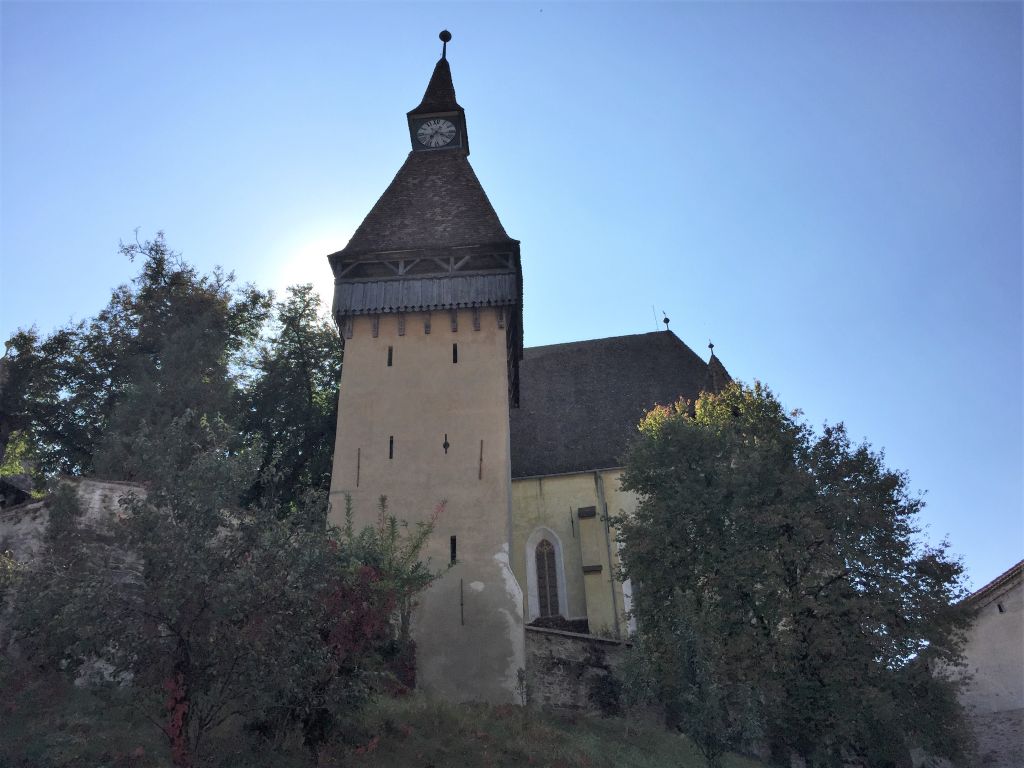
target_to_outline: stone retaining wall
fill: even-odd
[[[49,497],[35,501],[30,501],[0,511],[0,551],[10,551],[15,560],[24,563],[35,558],[43,548],[45,533],[49,520]],[[61,481],[71,484],[77,492],[82,514],[80,524],[95,525],[114,518],[120,513],[120,500],[130,494],[145,497],[145,489],[140,485],[128,482],[97,480],[85,478],[68,478]]]
[[[527,688],[530,702],[540,706],[558,709],[591,712],[598,714],[614,714],[618,711],[620,678],[618,674],[625,657],[626,643],[612,639],[528,626],[526,630],[526,674]]]
[[[8,553],[20,564],[25,565],[43,554],[50,514],[49,509],[51,496],[39,500],[26,502],[0,511],[0,553]],[[120,500],[129,495],[145,497],[145,489],[138,484],[116,481],[104,481],[82,478],[68,478],[61,481],[71,485],[76,491],[81,510],[81,516],[77,522],[85,527],[102,525],[121,514]],[[0,654],[13,652],[10,646],[8,612],[13,608],[13,594],[0,594]]]

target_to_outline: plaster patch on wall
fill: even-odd
[[[522,602],[522,592],[517,580],[510,566],[509,555],[509,546],[507,542],[502,545],[501,550],[492,557],[498,564],[504,580],[506,591],[510,598],[514,599],[520,606]]]
[[[470,589],[476,592],[482,592],[485,587],[484,583],[480,581],[474,581],[469,584]]]
[[[504,677],[503,687],[510,692],[515,692],[518,681],[519,670],[525,668],[525,633],[522,613],[523,597],[522,591],[509,563],[509,546],[507,541],[493,557],[503,578],[507,595],[517,609],[515,613],[503,608],[499,610],[508,625],[508,636],[514,652],[509,657]]]

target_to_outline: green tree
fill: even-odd
[[[99,474],[120,479],[146,478],[146,468],[133,461],[127,446],[142,424],[157,432],[188,410],[238,423],[239,381],[243,378],[246,353],[258,338],[270,310],[271,297],[251,286],[236,288],[233,275],[216,270],[204,276],[168,247],[161,232],[151,241],[122,244],[121,251],[127,258],[141,260],[141,271],[132,283],[115,289],[107,306],[91,319],[70,325],[42,338],[36,329],[20,330],[7,340],[0,386],[0,446],[4,451],[15,433],[26,435],[41,469],[48,474]]]
[[[174,761],[179,766],[200,765],[212,734],[248,723],[252,729],[279,740],[298,730],[313,755],[360,706],[370,690],[384,683],[400,600],[395,584],[410,581],[358,558],[353,539],[369,544],[357,554],[374,559],[376,534],[352,534],[307,523],[321,514],[297,514],[283,521],[269,505],[240,506],[238,499],[251,486],[260,463],[260,447],[235,452],[225,448],[235,436],[224,424],[188,413],[157,434],[142,429],[134,438],[130,449],[154,469],[145,492],[130,497],[112,520],[83,520],[74,489],[65,485],[51,498],[46,555],[31,564],[18,592],[17,641],[36,668],[59,670],[73,678],[99,670],[104,680],[130,682],[140,704],[165,734]],[[414,575],[425,572],[417,557],[400,563]]]
[[[866,445],[852,445],[842,425],[826,426],[820,437],[784,409],[769,390],[757,384],[753,389],[734,384],[721,393],[652,410],[641,424],[641,437],[628,459],[622,487],[641,496],[636,514],[618,521],[623,544],[624,572],[637,586],[634,604],[644,676],[674,724],[694,735],[712,765],[724,749],[767,744],[776,763],[787,764],[793,753],[815,766],[837,766],[853,755],[875,766],[904,765],[912,745],[955,759],[964,745],[954,684],[929,672],[932,664],[954,665],[960,658],[959,634],[968,620],[958,601],[965,595],[960,564],[948,556],[945,543],[934,549],[918,542],[915,519],[924,503],[908,491],[906,475],[885,468],[884,457]]]
[[[109,380],[99,362],[88,366],[85,348],[86,330],[84,324],[78,324],[58,331],[46,338],[41,338],[35,329],[19,330],[6,342],[0,382],[0,451],[5,457],[11,442],[27,441],[30,453],[38,460],[40,469],[45,472],[76,472],[91,464],[92,453],[102,425],[104,408],[112,396],[112,388],[103,386]]]
[[[261,473],[251,493],[251,498],[263,498],[287,513],[297,498],[310,491],[326,492],[329,488],[337,418],[337,399],[343,352],[342,340],[332,323],[321,311],[320,300],[310,284],[290,287],[286,299],[275,305],[276,321],[272,333],[253,347],[250,353],[251,378],[245,390],[246,413],[241,427],[246,434],[259,439],[263,447]]]
[[[110,358],[110,366],[118,372],[120,396],[106,411],[107,420],[94,457],[94,469],[103,476],[145,480],[152,476],[148,465],[139,462],[131,446],[135,434],[144,427],[157,435],[187,411],[222,420],[238,428],[239,383],[247,349],[256,342],[268,315],[272,297],[248,285],[235,291],[233,274],[224,274],[218,267],[209,275],[203,275],[166,246],[161,232],[154,241],[122,245],[121,251],[129,258],[142,258],[142,268],[131,289],[118,288],[106,310],[97,319],[102,323],[95,333],[94,355]]]
[[[236,432],[231,449],[259,440],[262,447],[260,471],[246,498],[250,501],[265,499],[287,515],[303,504],[296,501],[311,492],[325,492],[329,486],[343,345],[311,285],[292,286],[281,303],[250,285],[237,287],[234,276],[217,270],[204,275],[168,247],[161,232],[151,241],[121,244],[122,255],[142,263],[137,277],[114,291],[108,304],[96,316],[41,337],[36,329],[20,330],[9,339],[0,366],[0,465],[15,467],[4,459],[8,445],[37,469],[38,476],[94,474],[111,479],[147,480],[151,471],[130,448],[135,435],[143,428],[157,434],[187,410],[227,422]]]
[[[416,663],[415,644],[411,637],[411,618],[418,596],[442,574],[432,572],[421,558],[426,544],[446,506],[446,500],[439,501],[428,520],[419,520],[413,528],[390,512],[386,495],[378,500],[378,520],[376,526],[368,526],[357,532],[353,528],[353,511],[350,497],[346,496],[345,523],[339,532],[342,542],[353,554],[356,560],[372,568],[380,588],[394,600],[390,639],[387,649],[389,668],[399,683],[410,689],[415,687]]]

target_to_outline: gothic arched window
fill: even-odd
[[[556,572],[556,553],[553,545],[548,539],[543,539],[535,548],[539,616],[545,617],[559,614],[559,607],[558,586]]]

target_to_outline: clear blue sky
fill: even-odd
[[[450,58],[459,100],[467,110],[473,164],[508,232],[523,242],[526,344],[534,345],[654,330],[653,306],[670,314],[673,330],[702,355],[710,336],[728,369],[742,380],[762,379],[813,423],[845,421],[854,438],[866,438],[928,495],[922,521],[932,542],[948,535],[977,588],[1024,556],[1022,497],[1022,16],[1020,3],[433,4],[251,3],[2,3],[2,253],[0,333],[35,324],[43,331],[94,314],[135,268],[116,253],[118,240],[165,230],[170,244],[203,269],[219,263],[265,288],[309,280],[329,291],[327,253],[342,247],[399,167],[409,147],[404,113],[417,104],[439,52],[438,30],[451,29]]]

